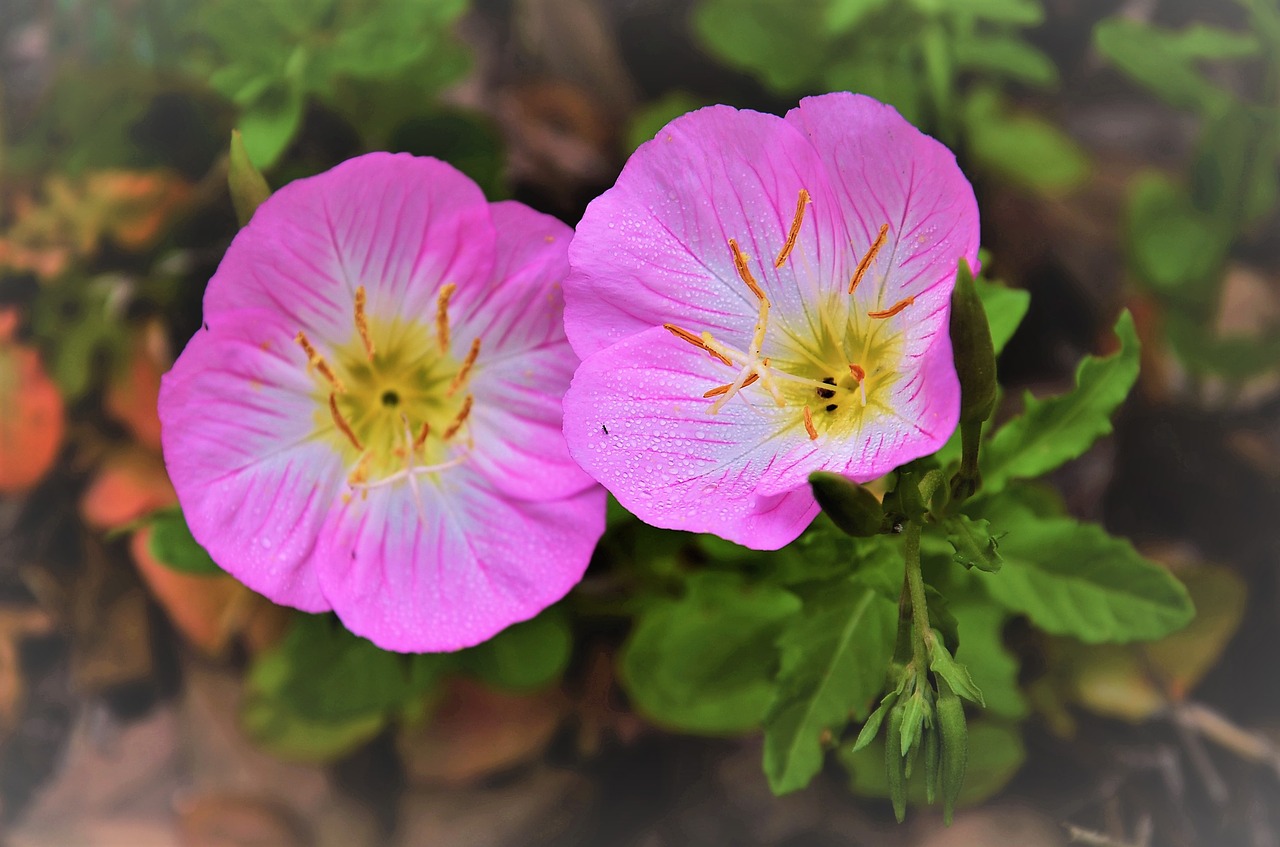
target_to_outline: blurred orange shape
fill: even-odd
[[[251,592],[231,577],[224,575],[198,575],[179,572],[157,560],[150,550],[151,526],[146,526],[133,533],[130,542],[130,549],[140,576],[178,631],[192,644],[207,655],[215,656],[221,653],[250,610],[255,597]]]
[[[174,173],[163,171],[136,171],[108,170],[89,175],[86,190],[88,198],[103,210],[102,228],[118,245],[128,250],[140,250],[149,246],[160,234],[173,217],[186,203],[191,193],[191,186]]]
[[[41,479],[53,463],[63,436],[65,425],[63,400],[56,386],[47,374],[35,349],[20,345],[0,347],[0,493],[13,493],[27,489]]]
[[[124,369],[111,380],[107,387],[104,399],[106,411],[114,418],[125,425],[138,442],[157,451],[161,450],[161,432],[157,409],[160,380],[169,365],[163,327],[157,322],[148,322],[133,339],[131,353]]]
[[[176,495],[165,471],[163,461],[158,454],[140,447],[130,446],[113,452],[104,460],[95,477],[82,496],[79,509],[86,524],[96,529],[117,528],[144,516],[157,509],[176,503]]]

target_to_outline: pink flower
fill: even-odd
[[[566,283],[566,330],[582,361],[565,400],[565,433],[573,457],[636,515],[657,526],[711,532],[754,548],[775,549],[794,539],[819,511],[806,480],[811,471],[828,470],[865,482],[942,446],[958,423],[959,391],[948,334],[949,299],[959,258],[975,263],[979,237],[975,196],[948,149],[910,126],[893,109],[866,97],[842,93],[804,99],[786,118],[714,106],[678,118],[635,152],[615,185],[590,205],[570,247],[571,274]]]
[[[220,566],[274,601],[312,612],[333,609],[350,630],[394,651],[446,651],[472,645],[558,601],[581,577],[604,524],[604,493],[571,461],[561,431],[561,398],[578,360],[563,336],[560,284],[566,274],[570,228],[515,202],[487,203],[477,186],[447,163],[406,155],[368,154],[282,188],[263,204],[232,243],[204,295],[204,323],[163,382],[159,403],[166,463],[192,532]]]

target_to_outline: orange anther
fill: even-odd
[[[860,383],[864,381],[866,376],[865,371],[859,364],[850,364],[849,369],[854,378]]]
[[[877,311],[871,311],[867,313],[868,317],[875,319],[882,319],[891,317],[901,312],[906,308],[914,303],[914,296],[908,296],[888,309]]]
[[[704,393],[703,398],[709,398],[724,395],[732,388],[732,384],[724,384],[711,389]],[[745,379],[740,387],[744,388],[756,382],[759,378],[758,374],[753,372]]]
[[[766,296],[752,275],[748,266],[748,258],[740,249],[735,239],[730,238],[728,242],[733,256],[735,267],[740,278],[761,302],[766,302]]]
[[[357,450],[363,450],[361,443],[347,421],[343,416],[338,408],[336,401],[336,394],[331,393],[329,396],[329,408],[335,425],[350,441]]]
[[[810,408],[806,405],[803,409],[804,425],[810,440],[816,440],[818,437],[818,433],[814,425],[812,415]]]
[[[473,395],[467,395],[464,400],[463,405],[458,415],[445,431],[442,439],[447,440],[453,437],[461,428],[468,417],[472,407],[473,399]]]
[[[425,443],[430,431],[429,423],[424,421],[417,435],[412,444],[414,450],[420,449]]]
[[[885,243],[889,229],[889,224],[882,224],[877,237],[858,265],[852,277],[848,293],[853,294],[878,253]]]
[[[373,360],[375,353],[375,346],[371,335],[365,310],[367,301],[366,290],[364,286],[359,286],[355,293],[354,318],[356,326],[366,350],[369,361]]]
[[[447,352],[449,346],[450,332],[447,310],[449,302],[457,287],[455,283],[447,283],[440,288],[437,299],[436,322],[438,340],[441,352]]]
[[[452,396],[466,381],[472,368],[477,360],[480,351],[481,343],[481,338],[476,338],[473,342],[459,370],[451,382],[446,392],[446,396]]]
[[[781,268],[793,249],[798,238],[807,204],[810,202],[810,196],[806,189],[800,189],[796,208],[791,226],[785,243],[775,260],[775,268]]]
[[[727,365],[732,365],[732,362],[722,355],[711,348],[700,338],[687,330],[672,324],[664,324],[663,327],[677,337],[708,353],[715,358]]]
[[[345,386],[318,351],[314,347],[306,336],[304,332],[299,331],[295,339],[304,350],[308,358],[308,367],[315,367],[330,384],[336,393],[345,393]]]
[[[348,478],[348,484],[354,486],[362,484],[366,482],[368,478],[368,467],[373,457],[372,452],[366,452],[362,456],[354,469]]]

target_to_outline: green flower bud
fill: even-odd
[[[228,186],[237,218],[241,226],[247,224],[256,209],[271,193],[269,186],[261,173],[252,163],[245,148],[241,134],[238,130],[232,130],[229,155],[228,172]]]
[[[896,819],[900,823],[904,821],[906,809],[906,785],[905,762],[901,750],[902,727],[905,714],[905,707],[900,701],[889,711],[885,751],[886,774],[889,792]]]
[[[820,471],[810,473],[809,480],[815,497],[823,510],[842,531],[851,536],[864,537],[875,535],[881,531],[884,518],[883,507],[874,495],[867,489],[838,474]]]
[[[941,744],[940,769],[944,822],[949,825],[952,819],[955,803],[962,788],[967,764],[967,729],[963,703],[944,679],[938,679],[938,696],[935,715]]]
[[[996,360],[988,320],[967,262],[962,258],[959,263],[951,304],[950,333],[955,364],[961,388],[960,423],[979,423],[987,420],[994,410],[997,397]]]

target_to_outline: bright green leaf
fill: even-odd
[[[974,520],[965,515],[961,514],[947,519],[943,525],[948,540],[955,552],[954,560],[967,568],[976,568],[989,572],[995,572],[999,570],[1001,562],[998,546],[998,535],[994,535],[988,520]]]
[[[300,91],[292,87],[271,89],[244,109],[238,123],[243,139],[246,153],[254,166],[260,169],[270,168],[287,147],[300,127],[305,99]]]
[[[1030,27],[1038,25],[1043,21],[1044,13],[1039,0],[943,0],[943,8],[955,17],[970,16],[1000,23]]]
[[[1010,616],[1007,610],[982,596],[958,599],[950,608],[957,620],[960,634],[960,646],[954,657],[967,668],[974,682],[982,693],[987,713],[1005,718],[1018,719],[1026,716],[1028,708],[1018,683],[1019,664],[1003,645],[1002,634],[1004,625]]]
[[[1218,220],[1194,209],[1186,192],[1159,171],[1145,171],[1136,178],[1129,194],[1127,213],[1130,252],[1138,275],[1153,289],[1184,304],[1206,307],[1214,295],[1216,280],[1229,248],[1231,235]]]
[[[865,716],[874,697],[881,691],[893,648],[898,614],[897,603],[867,586],[850,581],[840,581],[807,599],[802,614],[794,619],[780,637],[781,667],[777,679],[777,694],[765,719],[764,769],[773,791],[778,795],[805,787],[821,768],[824,753],[821,740],[825,730],[838,735],[851,717]]]
[[[1058,81],[1057,68],[1048,56],[1021,38],[1007,34],[993,33],[968,35],[956,41],[954,47],[957,66],[963,70],[978,71],[1006,77],[1028,84],[1046,87],[1056,85]]]
[[[552,607],[530,620],[512,625],[484,643],[458,653],[458,659],[462,667],[494,687],[519,690],[537,688],[557,681],[567,666],[572,648],[572,638],[566,617],[560,607]]]
[[[1067,394],[1040,400],[1027,395],[1023,414],[1003,426],[984,447],[982,454],[983,491],[988,495],[999,492],[1011,479],[1036,477],[1084,453],[1094,441],[1112,431],[1110,417],[1124,400],[1137,377],[1139,366],[1139,344],[1132,318],[1126,310],[1117,322],[1116,329],[1122,349],[1107,357],[1086,357],[1077,370],[1075,389]],[[994,523],[995,531],[1004,531],[1004,527]]]
[[[705,0],[693,10],[692,23],[695,32],[712,53],[732,65],[756,75],[767,87],[779,92],[790,92],[810,87],[821,78],[827,64],[829,41],[814,35],[824,31],[825,4],[814,2],[795,3],[784,6],[774,0]]]
[[[206,551],[194,539],[180,510],[172,509],[157,514],[150,522],[151,532],[148,542],[149,552],[158,561],[175,571],[198,575],[220,575],[224,573],[214,562]]]
[[[991,91],[980,91],[966,99],[963,114],[972,156],[982,165],[1034,190],[1049,193],[1062,192],[1078,186],[1088,175],[1090,162],[1079,146],[1048,121],[1031,114],[1010,112]]]
[[[835,33],[851,30],[870,14],[888,5],[889,0],[828,0],[826,15],[826,31]]]
[[[643,610],[619,658],[620,679],[638,711],[661,725],[687,732],[717,734],[744,732],[758,726],[774,696],[774,676],[778,663],[777,636],[801,607],[798,597],[773,585],[748,586],[736,573],[703,572],[690,577],[684,598],[658,601]]]

